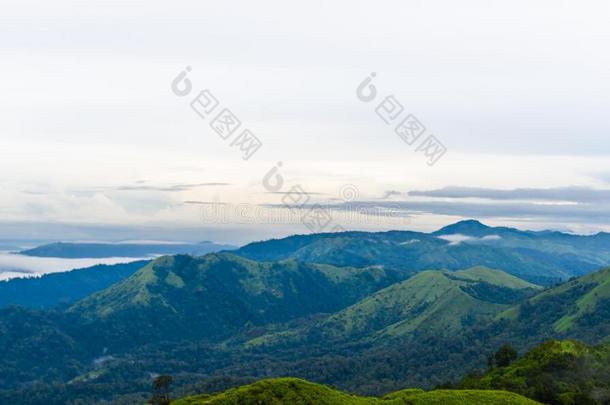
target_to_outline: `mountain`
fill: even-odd
[[[199,255],[226,250],[234,250],[236,246],[219,244],[207,241],[203,241],[196,244],[178,243],[70,243],[60,242],[44,245],[19,252],[20,254],[29,256],[44,257],[73,258],[97,258],[120,257],[129,257],[133,258],[177,254],[184,254]]]
[[[239,387],[215,395],[202,395],[183,398],[172,403],[176,405],[201,405],[206,404],[215,405],[264,404],[289,405],[298,404],[335,405],[349,404],[358,405],[415,405],[432,404],[465,405],[534,405],[538,403],[513,393],[503,391],[461,390],[439,390],[427,392],[420,389],[407,389],[389,394],[382,398],[366,397],[361,397],[345,393],[329,387],[294,378],[278,378],[259,381],[253,384]]]
[[[338,340],[353,342],[361,340],[372,341],[386,341],[399,338],[421,338],[425,336],[450,336],[470,325],[490,320],[512,304],[536,293],[540,287],[498,270],[478,267],[454,272],[444,271],[423,271],[408,279],[385,288],[342,310],[317,323],[309,331],[280,332],[279,336],[273,335],[259,337],[247,344],[266,344],[296,337],[302,339],[304,335],[315,336],[315,340],[332,341]]]
[[[333,336],[342,335],[350,339],[356,338],[364,334],[376,339],[427,335],[434,334],[438,336],[456,333],[467,325],[483,321],[500,312],[510,305],[537,291],[539,287],[500,271],[480,267],[455,272],[441,271],[424,271],[403,282],[392,285],[337,313],[317,326],[321,331],[328,332]]]
[[[599,268],[610,264],[610,234],[600,233],[593,235],[578,235],[553,231],[524,231],[507,227],[489,227],[475,220],[466,220],[445,227],[431,234],[439,237],[449,239],[455,238],[462,243],[472,243],[498,247],[511,248],[518,252],[529,254],[538,251],[551,255],[562,261],[565,267],[573,266],[578,267],[582,265],[582,261],[595,265]],[[578,271],[572,275],[577,276],[585,274]]]
[[[583,263],[600,259],[604,254],[601,248],[595,257],[585,252],[606,236],[594,235],[589,239],[551,232],[541,233],[489,227],[470,222],[441,230],[439,235],[398,231],[374,233],[358,232],[301,236],[253,244],[234,252],[213,253],[200,257],[181,255],[160,257],[139,269],[130,276],[73,304],[40,311],[11,306],[0,311],[0,403],[143,403],[155,374],[173,374],[182,393],[214,392],[262,378],[292,376],[332,385],[359,395],[379,395],[408,386],[429,389],[443,382],[460,380],[467,370],[484,366],[489,354],[506,342],[522,351],[551,338],[578,338],[589,344],[601,342],[610,336],[607,286],[610,269],[591,273],[542,290],[530,280],[540,276],[549,283],[549,274],[575,274]],[[569,248],[586,254],[573,260],[564,255]],[[494,271],[486,264],[494,262],[501,263]],[[477,265],[457,268],[463,262]],[[528,281],[514,274],[528,274]],[[422,267],[431,262],[435,267]]]
[[[573,279],[567,282],[542,292],[499,315],[498,320],[504,323],[506,334],[514,337],[537,336],[538,340],[554,337],[568,337],[577,338],[592,343],[596,343],[610,335],[610,268],[606,268],[597,272]]]
[[[50,308],[75,302],[93,293],[104,289],[122,280],[127,278],[146,265],[150,261],[136,261],[130,263],[110,265],[96,265],[89,268],[79,269],[66,272],[48,274],[39,277],[15,278],[8,280],[0,281],[0,308],[12,305],[18,305],[30,308]]]
[[[152,262],[128,278],[73,305],[66,312],[104,329],[100,334],[108,337],[107,345],[116,346],[126,344],[130,346],[156,339],[170,340],[187,337],[214,340],[227,338],[245,328],[263,324],[281,322],[318,313],[333,312],[343,308],[372,292],[396,281],[396,275],[377,267],[361,269],[351,268],[338,268],[327,265],[310,265],[290,260],[268,263],[256,262],[226,253],[195,257],[183,255],[162,257]]]
[[[557,405],[580,404],[606,404],[610,399],[610,345],[591,347],[576,341],[570,340],[563,341],[551,340],[535,348],[513,364],[486,372],[483,376],[471,375],[464,379],[459,386],[468,388],[509,390],[547,404]]]
[[[134,382],[124,386],[114,380],[115,376],[131,376],[135,379],[164,368],[174,370],[179,364],[205,368],[208,372],[227,365],[227,353],[222,348],[223,340],[267,324],[282,323],[323,313],[332,313],[346,307],[371,293],[398,281],[397,275],[379,267],[357,268],[339,268],[327,265],[310,265],[290,260],[260,264],[225,252],[198,257],[183,255],[162,257],[151,262],[127,278],[64,309],[35,311],[13,306],[0,311],[0,349],[3,353],[0,362],[0,398],[24,398],[39,389],[36,385],[23,387],[21,382],[61,381],[72,395],[85,395],[91,384],[108,386],[106,393],[142,387]],[[64,391],[52,391],[58,398],[56,403],[65,403],[68,394]],[[203,357],[207,360],[199,365],[195,360]],[[20,386],[25,391],[16,391]]]
[[[312,263],[324,263],[339,266],[361,266],[380,265],[409,274],[429,269],[457,270],[477,266],[483,266],[499,269],[536,284],[549,285],[594,271],[610,263],[610,239],[608,233],[589,236],[573,235],[556,232],[534,232],[502,227],[489,227],[471,220],[456,223],[432,233],[401,231],[375,232],[349,232],[291,236],[286,238],[252,243],[244,246],[233,253],[254,260],[280,260],[290,258]]]
[[[482,237],[490,234],[490,233],[494,228],[487,226],[476,220],[464,220],[444,227],[432,233],[435,235],[447,235],[460,234],[462,235]],[[508,228],[501,228],[504,229],[510,229]]]

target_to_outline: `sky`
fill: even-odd
[[[121,240],[125,239],[206,240],[237,244],[260,239],[313,231],[410,229],[430,231],[463,218],[477,218],[488,224],[587,233],[610,231],[610,24],[610,3],[603,1],[358,1],[258,2],[54,1],[4,0],[0,20],[0,240]],[[235,133],[221,134],[212,127],[215,117],[227,108],[242,123]],[[414,117],[425,130],[412,144],[394,131],[406,116]],[[246,128],[262,145],[246,161],[238,140]],[[208,116],[191,105],[205,89],[218,103]],[[438,141],[445,152],[432,165],[425,146]],[[312,222],[302,218],[320,209],[329,217]],[[366,101],[372,88],[376,97]]]

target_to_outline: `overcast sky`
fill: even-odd
[[[282,197],[297,184],[309,193],[309,203],[333,207],[333,224],[349,229],[433,229],[462,218],[476,217],[488,223],[532,229],[551,228],[590,233],[610,229],[610,23],[610,4],[606,1],[307,1],[208,2],[194,1],[18,1],[4,1],[0,18],[0,238],[5,239],[210,239],[232,243],[307,231],[297,219],[281,213]],[[214,114],[226,107],[262,141],[262,147],[248,160],[209,126],[213,116],[202,118],[189,107],[192,99],[207,88],[220,103]],[[375,112],[377,105],[390,94],[427,128],[418,142],[408,146]],[[432,133],[448,150],[432,167],[417,145]],[[373,72],[377,98],[368,104],[356,97],[356,87]],[[192,91],[186,97],[175,96],[170,84],[188,65]],[[273,193],[262,185],[262,178],[280,161],[283,189]],[[345,216],[345,205],[374,207],[376,211]],[[385,209],[401,211],[391,218],[378,216]]]

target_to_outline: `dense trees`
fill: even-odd
[[[515,360],[517,359],[518,355],[517,351],[509,344],[504,344],[492,355],[488,357],[488,368],[501,367],[506,367]]]
[[[169,405],[171,401],[170,394],[170,387],[173,381],[173,377],[166,375],[160,375],[154,379],[153,384],[153,391],[151,399],[149,402],[153,405]]]

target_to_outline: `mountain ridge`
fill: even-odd
[[[350,306],[333,314],[313,326],[309,331],[301,332],[320,339],[351,341],[365,340],[370,341],[412,337],[415,332],[419,336],[430,333],[438,336],[453,333],[463,327],[463,322],[476,322],[484,318],[489,319],[519,300],[536,292],[540,287],[498,270],[475,267],[454,272],[434,270],[423,271],[407,279],[375,292]],[[256,338],[245,345],[273,343],[283,345],[282,336],[286,336],[290,339],[296,332],[281,332],[279,336],[273,334]],[[503,294],[503,298],[496,297]]]
[[[440,269],[457,270],[480,265],[499,269],[537,284],[549,285],[594,271],[610,263],[610,242],[604,235],[590,236],[563,234],[544,234],[504,227],[490,227],[474,220],[468,220],[449,225],[431,233],[406,231],[368,232],[353,231],[306,235],[295,235],[284,238],[250,243],[234,251],[235,254],[255,260],[278,260],[292,258],[307,262],[359,267],[371,265],[381,265],[410,274],[427,269]]]

